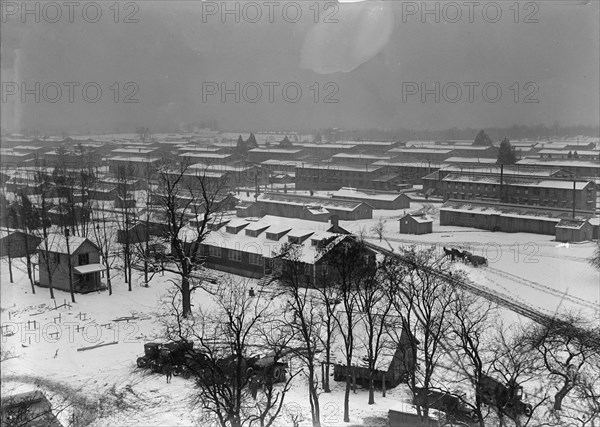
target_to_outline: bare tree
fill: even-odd
[[[432,384],[436,370],[439,365],[441,357],[445,354],[443,350],[444,340],[450,329],[450,320],[452,303],[456,298],[454,288],[449,284],[445,272],[449,269],[445,260],[437,261],[434,248],[420,252],[413,247],[406,249],[402,249],[397,256],[389,258],[384,266],[387,279],[395,289],[394,307],[400,317],[408,344],[414,355],[419,350],[422,363],[418,371],[414,371],[410,365],[415,362],[408,357],[406,367],[409,374],[409,386],[413,392],[417,393],[417,382],[426,395]],[[426,398],[422,406],[416,407],[423,420],[429,420],[429,406]],[[397,339],[398,344],[401,345],[401,339]]]
[[[382,241],[383,236],[385,232],[385,227],[386,221],[384,220],[380,217],[377,223],[375,223],[371,229],[371,231],[375,233],[377,235],[380,242]]]
[[[116,172],[117,184],[117,197],[121,199],[120,212],[120,228],[123,230],[121,243],[123,251],[123,263],[125,283],[128,283],[128,291],[132,291],[132,249],[133,242],[132,242],[130,230],[135,223],[135,209],[128,203],[135,191],[131,187],[134,180],[134,173],[133,166],[128,163],[118,167]]]
[[[557,319],[546,325],[536,325],[532,327],[525,337],[529,345],[536,350],[544,365],[545,369],[554,380],[557,390],[554,399],[554,410],[558,411],[562,410],[562,401],[580,382],[580,373],[594,358],[600,351],[598,340],[600,333],[600,328],[591,326],[590,322],[586,320],[581,316],[576,314],[571,314],[562,319]]]
[[[359,305],[357,288],[367,281],[374,279],[376,265],[374,253],[365,246],[363,241],[352,238],[346,238],[326,253],[323,258],[331,272],[332,284],[337,292],[337,298],[340,302],[340,307],[334,318],[343,341],[343,347],[345,359],[346,379],[346,386],[344,398],[344,422],[349,422],[349,400],[352,383],[351,378],[353,355],[355,344],[354,330],[359,320],[356,312]]]
[[[385,280],[380,280],[384,275],[378,270],[371,276],[367,276],[357,286],[358,308],[361,313],[360,322],[365,335],[364,344],[367,351],[367,359],[369,374],[369,393],[368,404],[375,404],[374,391],[374,385],[378,364],[382,351],[389,346],[389,337],[387,333],[387,328],[390,312],[393,306],[393,300],[388,284]]]
[[[110,215],[106,212],[105,206],[96,206],[93,210],[93,221],[95,225],[93,228],[94,241],[100,250],[100,252],[105,270],[109,295],[112,295],[112,287],[111,272],[115,259],[113,253],[113,249],[116,244],[116,231],[115,227],[116,223],[114,216]]]
[[[496,308],[492,303],[465,292],[459,292],[452,308],[451,328],[449,338],[456,344],[458,356],[455,360],[459,364],[458,368],[462,378],[466,378],[472,386],[473,393],[475,397],[475,413],[480,427],[485,427],[483,404],[479,387],[490,363],[493,325],[497,319],[496,314]]]
[[[284,286],[284,295],[287,301],[286,306],[285,329],[289,331],[289,335],[294,338],[292,342],[293,353],[302,361],[303,366],[307,369],[306,376],[308,381],[309,401],[313,426],[317,427],[321,425],[320,416],[320,405],[319,401],[317,355],[319,351],[319,333],[321,318],[315,307],[313,293],[308,289],[313,286],[306,278],[305,271],[306,264],[301,261],[301,247],[291,244],[284,244],[279,255],[282,266],[281,271],[278,275],[280,281]]]
[[[595,269],[600,271],[600,241],[598,241],[598,243],[593,254],[590,258],[589,260],[589,264]]]
[[[332,349],[337,333],[337,324],[334,317],[335,316],[336,308],[340,301],[336,297],[337,293],[336,289],[332,285],[326,266],[323,267],[320,281],[322,285],[316,287],[318,301],[317,308],[318,312],[322,319],[321,333],[319,335],[319,339],[324,352],[324,360],[322,363],[322,385],[325,393],[330,393],[330,371],[331,365]]]
[[[528,331],[534,325],[528,325],[524,328],[515,324],[505,329],[502,323],[498,323],[496,329],[491,350],[494,356],[491,360],[490,371],[496,377],[500,378],[514,399],[502,406],[502,402],[497,402],[496,408],[500,421],[500,425],[504,425],[504,416],[508,416],[516,423],[517,427],[521,426],[521,417],[524,413],[517,406],[515,391],[524,384],[538,378],[542,372],[539,357],[531,351],[531,342],[526,338]],[[527,405],[522,402],[522,410]]]
[[[264,329],[276,320],[270,298],[252,297],[249,293],[250,286],[246,282],[231,280],[221,282],[212,293],[212,299],[208,306],[195,309],[193,316],[184,316],[181,294],[173,291],[168,299],[167,313],[162,319],[166,337],[170,340],[176,339],[197,342],[204,361],[196,370],[197,378],[196,384],[198,392],[195,402],[208,417],[202,421],[207,423],[214,422],[223,427],[236,427],[258,425],[262,427],[272,426],[282,410],[285,396],[290,387],[291,376],[280,385],[274,384],[272,376],[265,374],[262,378],[253,367],[254,358],[248,356],[252,348],[258,348],[263,350],[282,351],[280,346],[270,347],[264,340]],[[259,395],[253,383],[259,379],[262,384],[262,391]]]
[[[36,208],[31,201],[25,191],[18,191],[16,195],[18,198],[12,206],[14,207],[17,218],[17,222],[19,229],[23,231],[24,235],[23,243],[26,260],[27,273],[31,284],[32,293],[35,294],[35,286],[33,274],[32,256],[31,252],[35,249],[32,237],[33,237],[35,232],[39,229],[41,225],[38,213]],[[11,283],[12,281],[12,272],[11,274]]]
[[[195,174],[188,173],[189,165],[185,162],[177,164],[173,163],[160,166],[158,173],[158,187],[157,194],[160,201],[160,208],[166,217],[166,236],[171,248],[171,254],[166,257],[169,262],[164,269],[178,275],[181,279],[177,286],[182,295],[183,315],[187,316],[191,311],[191,293],[201,285],[200,281],[192,286],[192,275],[201,268],[204,258],[201,252],[201,244],[211,230],[210,223],[215,220],[220,211],[219,197],[222,197],[223,182],[213,180],[206,170],[202,171],[197,170]],[[194,219],[193,225],[189,220]]]
[[[140,141],[144,142],[148,141],[151,137],[151,133],[149,127],[140,126],[136,128],[136,133],[140,140]]]
[[[52,280],[54,271],[56,266],[49,250],[49,243],[48,239],[51,226],[51,222],[48,213],[53,206],[52,201],[47,198],[48,192],[52,186],[50,177],[41,170],[39,167],[35,175],[35,181],[43,186],[44,191],[40,194],[39,211],[38,209],[41,225],[41,234],[42,242],[41,247],[42,249],[38,251],[40,257],[45,263],[49,289],[50,293],[50,298],[54,300],[54,293]]]

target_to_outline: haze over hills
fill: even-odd
[[[313,129],[331,127],[351,128],[426,129],[505,127],[517,124],[597,125],[600,110],[598,2],[578,6],[557,2],[540,2],[535,23],[514,22],[511,10],[504,8],[502,20],[491,24],[476,14],[473,24],[465,17],[459,22],[422,23],[419,15],[407,16],[398,2],[371,2],[339,5],[339,23],[315,25],[309,3],[303,4],[303,19],[294,24],[277,18],[270,24],[266,18],[255,24],[244,21],[222,23],[219,15],[202,17],[201,5],[189,2],[172,3],[167,10],[161,2],[141,3],[136,24],[114,23],[108,9],[100,22],[92,24],[76,18],[74,23],[22,22],[15,18],[1,25],[3,82],[47,83],[52,82],[97,82],[104,91],[99,103],[85,102],[77,91],[74,103],[67,102],[66,90],[58,103],[22,101],[15,95],[2,102],[2,126],[6,131],[91,132],[130,131],[140,124],[152,124],[153,129],[165,131],[208,120],[217,120],[222,129]],[[203,83],[210,82],[233,88],[235,84],[255,83],[264,90],[256,104],[229,95],[224,103],[218,93],[203,100]],[[437,103],[433,94],[422,101],[420,94],[406,96],[407,83],[426,83],[426,88],[433,88],[436,81],[449,90]],[[494,103],[483,100],[480,88],[492,81],[502,88],[502,97]],[[281,87],[291,81],[303,90],[299,102],[291,103],[282,98]],[[123,103],[128,81],[136,84],[135,103]],[[478,82],[473,103],[468,100],[465,82]],[[273,103],[269,102],[265,82],[278,83]],[[456,104],[444,99],[454,97],[454,83],[464,91]],[[121,86],[117,104],[111,87],[116,81]],[[519,84],[518,102],[514,103],[514,82]],[[529,93],[538,103],[522,102]],[[326,95],[338,103],[324,103]],[[253,87],[249,87],[248,97],[254,97]]]

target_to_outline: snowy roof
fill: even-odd
[[[99,263],[95,263],[97,264],[92,264],[82,265],[74,267],[74,269],[77,273],[84,274],[88,274],[90,273],[103,271],[105,267],[101,264]]]
[[[139,147],[141,148],[119,148],[111,151],[111,153],[120,154],[129,154],[127,153],[136,154],[147,154],[151,153],[155,151],[155,149],[143,148]]]
[[[387,166],[390,167],[417,167],[421,168],[425,167],[429,167],[432,169],[439,168],[442,166],[437,163],[424,161],[418,162],[414,161],[410,162],[396,161],[389,161],[381,160],[369,165],[375,167]]]
[[[337,149],[341,149],[340,145],[343,145],[343,148],[346,149],[352,148],[356,146],[356,144],[349,145],[343,144],[327,144],[307,143],[302,143],[298,144],[294,144],[300,147],[307,148],[312,148]]]
[[[504,184],[512,186],[531,187],[553,188],[560,189],[573,189],[573,181],[555,180],[542,180],[531,177],[512,178],[504,179]],[[500,177],[497,175],[488,175],[458,174],[451,173],[441,180],[449,182],[471,183],[494,184],[500,184]],[[576,190],[583,190],[592,181],[576,181]]]
[[[347,187],[343,187],[335,193],[333,193],[333,197],[349,197],[364,200],[394,201],[401,197],[402,197],[403,193],[381,193],[374,191],[363,190],[359,190]]]
[[[285,160],[269,159],[259,163],[263,165],[290,166],[301,167],[305,162],[297,160]]]
[[[326,231],[331,227],[329,223],[272,216],[268,215],[257,221],[242,219],[236,220],[241,223],[251,224],[255,229],[260,228],[266,230],[255,237],[249,236],[245,233],[230,234],[222,229],[209,232],[202,244],[258,254],[268,258],[275,256],[280,251],[282,243],[287,243],[287,239],[282,239],[275,241],[267,238],[267,233],[278,234],[285,233],[283,237],[287,236],[296,237],[305,237],[318,234],[323,239],[339,235]],[[300,261],[310,263],[315,262],[319,255],[310,238],[298,245]]]
[[[310,209],[316,209],[318,207],[327,209],[352,211],[358,208],[364,203],[360,201],[345,200],[323,197],[303,196],[281,193],[265,193],[258,197],[258,201],[263,202],[283,203],[293,205],[306,206]]]
[[[439,154],[447,154],[452,152],[453,150],[445,147],[443,148],[436,148],[433,147],[429,148],[394,148],[389,150],[388,153],[398,153],[403,154],[401,153],[416,154],[420,153]]]
[[[296,154],[302,151],[302,149],[290,149],[272,148],[274,149],[268,148],[256,148],[249,150],[249,153],[269,153],[290,154]]]
[[[377,159],[381,160],[390,159],[392,158],[390,156],[372,155],[371,155],[359,153],[339,153],[334,155],[333,154],[332,158],[342,158],[363,159]]]
[[[311,169],[328,170],[334,171],[341,170],[339,171],[360,172],[374,172],[380,169],[380,166],[375,166],[375,164],[357,166],[348,164],[336,163],[323,163],[319,164],[309,163],[304,163],[301,168],[307,169]]]
[[[192,157],[203,158],[220,159],[224,159],[228,158],[232,156],[231,154],[226,154],[210,152],[188,152],[190,151],[180,154],[181,157]]]
[[[580,229],[589,221],[583,220],[561,219],[559,223],[555,226],[561,228],[576,229]]]
[[[496,164],[497,160],[498,159],[490,158],[478,158],[458,157],[451,157],[444,160],[444,163],[474,163],[479,164],[477,163],[486,164]]]
[[[399,221],[400,221],[407,217],[411,217],[412,219],[418,223],[426,223],[433,222],[433,219],[429,217],[425,214],[416,212],[418,213],[410,213],[406,215],[399,219]]]
[[[48,236],[48,252],[68,254],[67,249],[67,241],[64,235],[60,233],[53,233]],[[74,236],[70,236],[68,241],[70,253],[71,254],[75,253],[82,244],[87,241],[88,242],[95,246],[90,240],[84,237]],[[46,246],[45,241],[42,241],[37,249],[46,251]]]
[[[600,152],[593,150],[577,150],[557,149],[541,149],[538,154],[560,154],[567,155],[570,151],[572,155],[576,150],[578,155],[595,156],[599,156]]]
[[[119,161],[132,162],[151,163],[156,162],[160,160],[159,158],[149,158],[137,156],[114,156],[107,159],[109,161]]]
[[[598,162],[590,160],[574,159],[559,159],[545,160],[537,158],[525,158],[517,161],[516,165],[540,165],[544,166],[573,167],[583,167],[600,169],[600,165]]]
[[[510,217],[554,221],[558,223],[561,219],[570,219],[573,212],[569,209],[556,209],[545,207],[540,207],[517,205],[512,205],[496,203],[491,203],[475,201],[449,200],[441,206],[440,211],[448,211],[466,213],[478,213],[492,215],[500,215]],[[587,219],[593,216],[593,213],[576,213],[576,219]]]

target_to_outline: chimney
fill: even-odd
[[[331,228],[332,232],[336,233],[339,229],[339,216],[337,215],[331,215],[330,217],[330,221],[332,226]]]

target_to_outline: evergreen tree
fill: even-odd
[[[498,154],[497,164],[510,165],[515,164],[517,160],[517,155],[515,149],[511,145],[508,138],[504,138],[501,143]]]
[[[476,136],[474,141],[474,145],[479,146],[490,146],[492,145],[492,141],[488,135],[483,131],[485,130],[481,130]]]
[[[243,139],[241,135],[240,134],[237,141],[236,150],[239,153],[245,153],[248,149],[246,145],[246,143]]]
[[[248,139],[247,141],[246,139],[246,146],[248,149],[257,148],[258,148],[258,144],[255,137],[253,133],[251,133]]]
[[[283,140],[279,143],[279,146],[282,148],[289,148],[293,147],[292,143],[291,142],[286,135]]]

